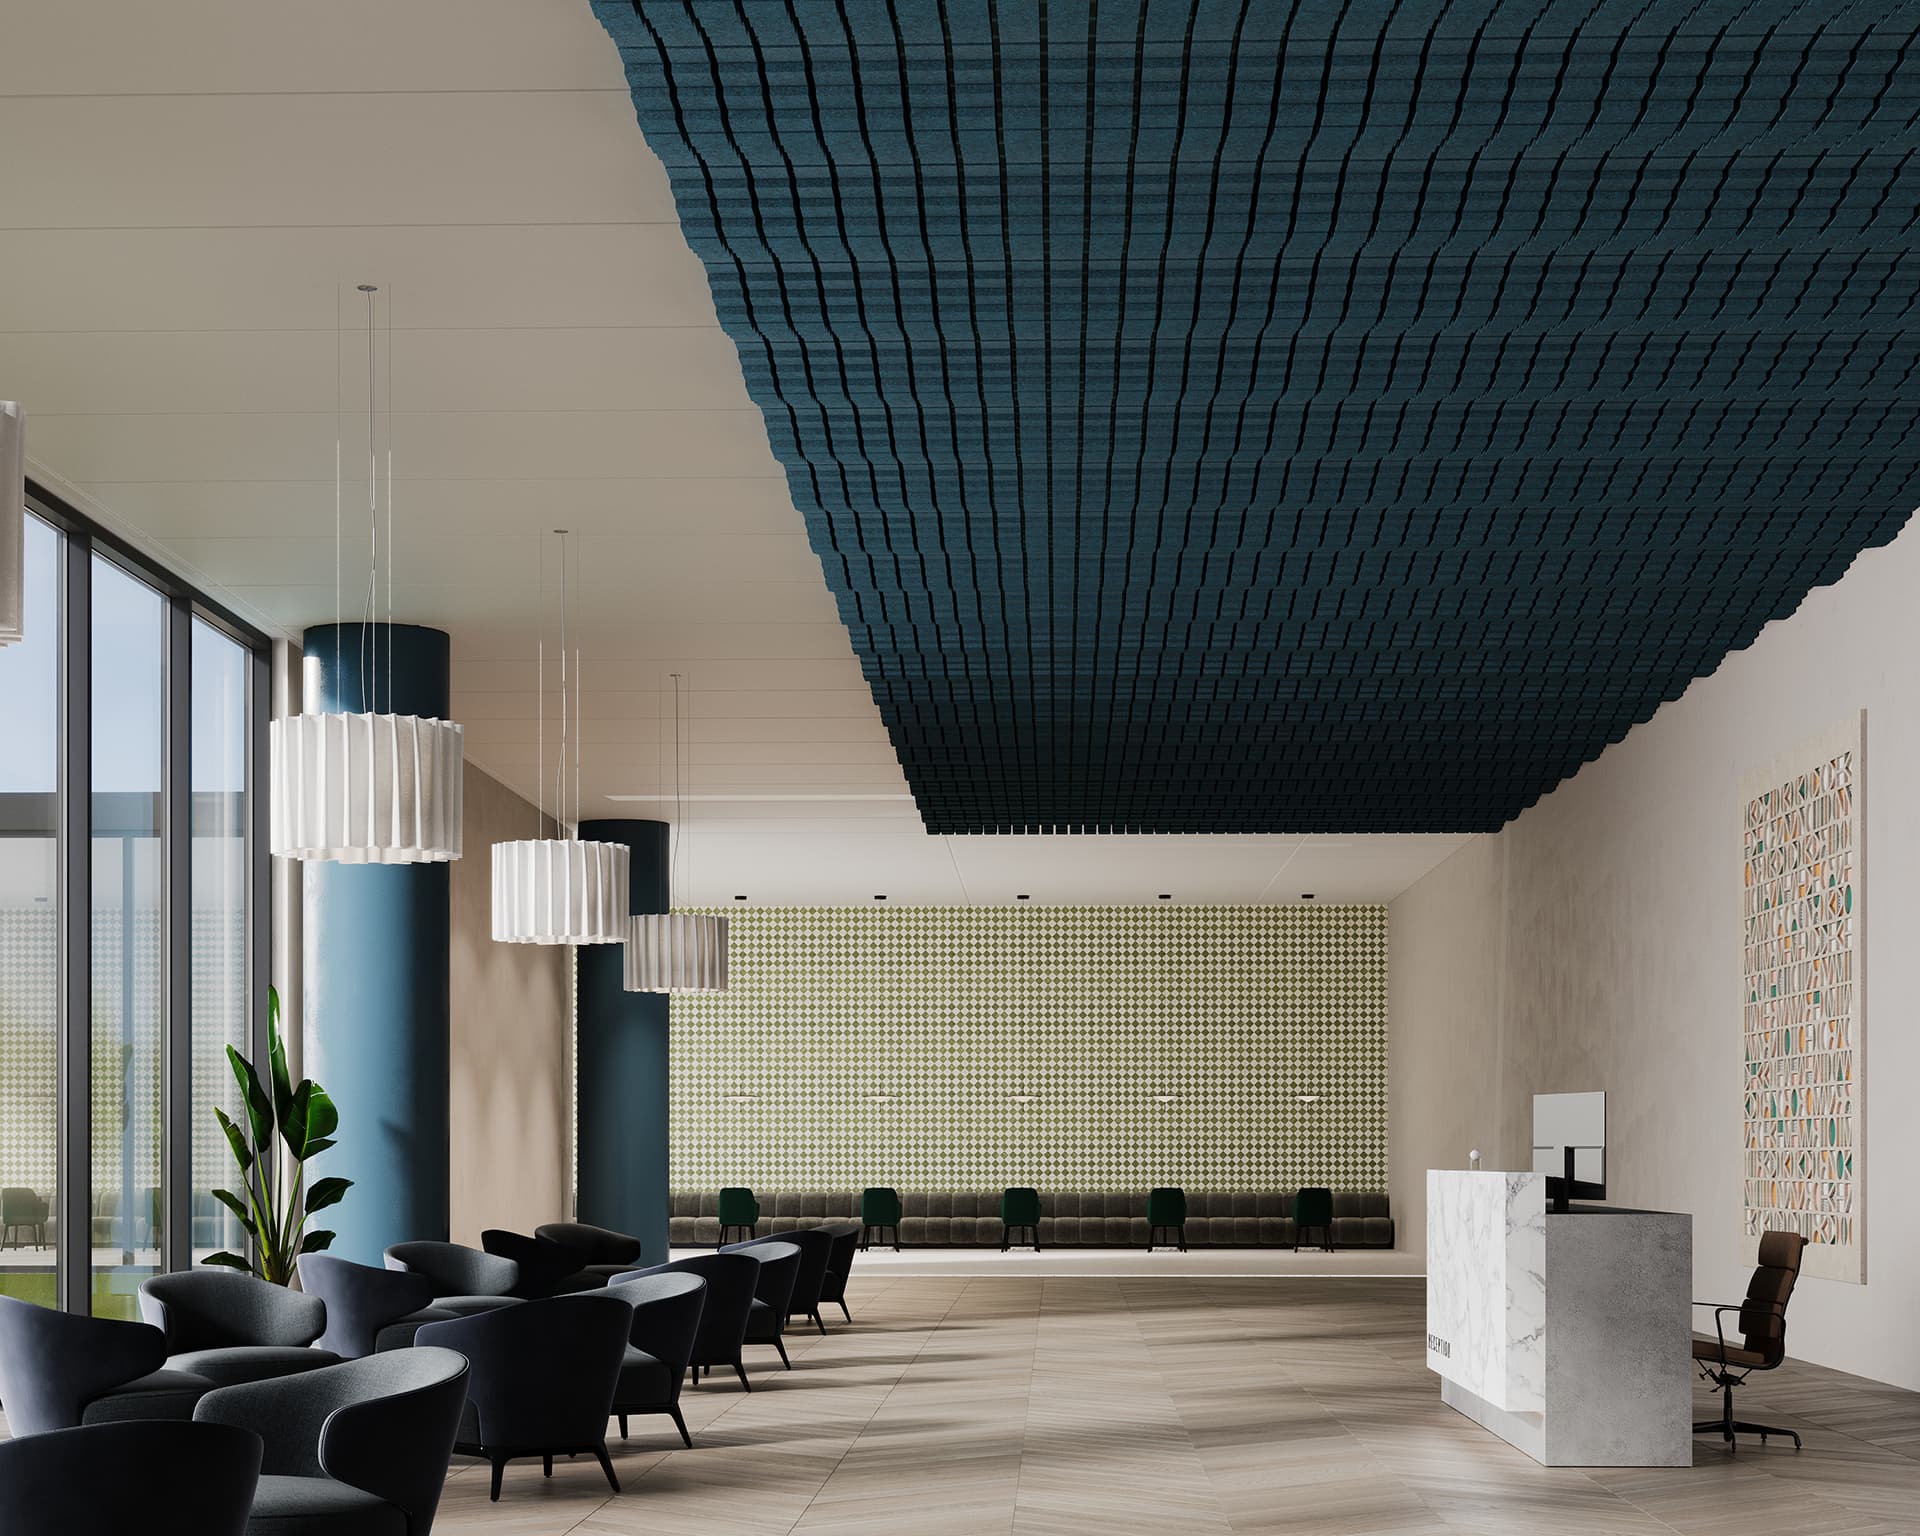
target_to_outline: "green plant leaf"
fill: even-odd
[[[337,1143],[331,1138],[323,1138],[316,1140],[310,1140],[307,1145],[307,1154],[310,1158],[332,1147]]]
[[[215,1106],[214,1111],[243,1175],[250,1173],[255,1161],[254,1155],[243,1134],[222,1108]]]
[[[250,1274],[255,1273],[254,1265],[245,1258],[230,1252],[222,1251],[208,1256],[202,1261],[203,1265],[228,1267],[244,1271]]]
[[[269,1064],[275,1114],[284,1129],[293,1095],[288,1070],[284,1043],[279,1030],[279,1012],[277,992],[270,991],[268,1015]]]
[[[226,1052],[245,1099],[256,1158],[266,1156],[273,1142],[275,1121],[273,1107],[252,1064],[233,1045],[227,1045]]]
[[[291,1091],[286,1104],[279,1117],[281,1135],[295,1164],[305,1160],[307,1156],[309,1109],[312,1091],[312,1082],[303,1080],[297,1089]]]
[[[250,1237],[258,1238],[258,1227],[255,1219],[244,1202],[231,1191],[220,1189],[211,1190],[212,1196],[237,1216]]]
[[[336,1234],[328,1230],[317,1230],[308,1233],[300,1245],[299,1253],[303,1254],[322,1251],[331,1247]]]
[[[319,1179],[308,1189],[305,1204],[305,1215],[310,1215],[337,1203],[352,1186],[353,1181],[336,1176]]]
[[[332,1137],[338,1128],[339,1118],[336,1106],[324,1089],[309,1081],[301,1085],[311,1091],[306,1110],[306,1132],[308,1139],[308,1157],[315,1153],[314,1142]]]

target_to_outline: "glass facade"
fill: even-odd
[[[237,1169],[213,1111],[216,1106],[244,1124],[244,1105],[225,1050],[230,1045],[249,1055],[247,925],[249,876],[247,768],[250,725],[247,649],[199,618],[192,628],[191,996],[192,1026],[191,1244],[195,1263],[217,1250],[245,1251],[245,1237],[236,1218],[211,1197],[214,1188],[236,1188]]]
[[[0,818],[0,1294],[51,1306],[56,1302],[55,1261],[59,1182],[58,1050],[60,1017],[59,714],[62,539],[52,527],[30,514],[25,532],[25,638],[0,650]]]
[[[211,1109],[239,1109],[226,1046],[253,1053],[254,1031],[264,1016],[265,852],[256,836],[253,785],[262,754],[265,643],[56,503],[27,516],[25,640],[0,649],[0,1157],[0,1294],[110,1317],[136,1317],[139,1280],[245,1242],[209,1191],[232,1183],[229,1153]]]
[[[164,1042],[166,976],[163,952],[165,767],[166,605],[159,593],[98,554],[92,566],[91,722],[92,1190],[93,1309],[96,1315],[137,1318],[137,1281],[161,1268],[164,1230]]]

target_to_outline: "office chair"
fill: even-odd
[[[1695,1337],[1691,1352],[1703,1379],[1722,1390],[1724,1412],[1719,1419],[1695,1422],[1693,1433],[1718,1433],[1725,1439],[1730,1455],[1737,1450],[1736,1434],[1758,1434],[1763,1445],[1771,1434],[1789,1437],[1799,1451],[1802,1438],[1793,1430],[1735,1420],[1733,1413],[1733,1390],[1754,1372],[1775,1369],[1784,1360],[1785,1310],[1797,1279],[1806,1239],[1797,1233],[1768,1231],[1760,1239],[1757,1266],[1749,1282],[1745,1301],[1735,1304],[1694,1303],[1714,1311],[1716,1338]],[[1724,1317],[1737,1312],[1741,1339],[1730,1344],[1724,1332]]]

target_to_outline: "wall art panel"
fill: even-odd
[[[1750,1250],[1765,1230],[1795,1230],[1808,1238],[1803,1273],[1864,1283],[1864,713],[1743,781],[1743,1222]]]

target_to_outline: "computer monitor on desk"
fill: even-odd
[[[1606,1122],[1604,1092],[1536,1094],[1533,1101],[1533,1170],[1547,1176],[1547,1195],[1554,1211],[1565,1211],[1571,1199],[1602,1200],[1606,1197],[1605,1166]]]

